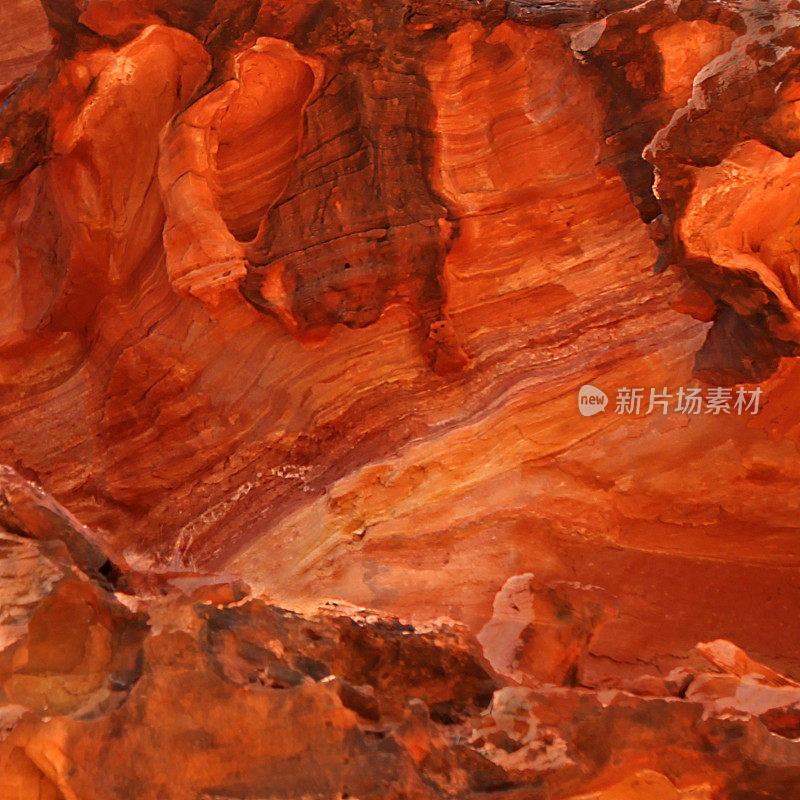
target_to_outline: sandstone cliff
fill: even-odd
[[[797,784],[795,679],[800,679],[799,583],[800,285],[800,4],[795,0],[474,0],[7,0],[0,9],[0,459],[0,524],[7,533],[1,614],[11,622],[0,657],[6,729],[0,773],[13,800],[110,798],[413,797],[792,797]],[[615,393],[634,386],[678,398],[683,390],[759,393],[758,413],[615,413]],[[578,390],[589,383],[611,398],[604,413],[578,414]],[[368,639],[376,660],[361,670],[346,629]],[[285,678],[259,677],[273,660]]]

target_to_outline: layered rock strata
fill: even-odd
[[[149,574],[150,585],[128,588],[135,576],[126,567],[113,579],[94,578],[78,567],[65,543],[70,537],[58,516],[32,534],[22,529],[0,531],[0,567],[4,599],[0,621],[0,793],[9,800],[206,800],[298,797],[427,800],[460,799],[691,800],[756,797],[786,800],[800,784],[800,686],[724,640],[698,644],[690,665],[659,680],[597,690],[538,677],[525,670],[552,662],[552,642],[530,637],[514,680],[494,672],[466,627],[449,619],[414,624],[351,606],[329,603],[307,614],[292,612],[224,576],[189,572]],[[21,499],[18,514],[53,508],[51,499],[39,493]],[[507,600],[534,588],[527,576],[507,588]],[[563,597],[564,587],[552,587],[549,597]]]

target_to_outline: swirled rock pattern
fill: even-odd
[[[745,798],[790,796],[797,779],[795,680],[800,679],[799,529],[800,249],[798,199],[800,5],[794,0],[563,0],[348,0],[8,0],[0,15],[0,203],[0,512],[10,589],[3,594],[2,717],[14,731],[1,765],[6,796],[55,800],[126,797],[392,796],[376,775],[397,773],[396,796]],[[347,612],[319,623],[339,643],[313,656],[288,632],[328,597],[409,621],[351,623],[370,635],[352,647],[388,651],[400,666],[382,682],[345,673]],[[189,709],[200,695],[213,697],[213,714],[193,721],[198,756],[170,789],[131,756],[147,744],[132,720],[159,719],[157,742],[166,752],[190,733],[161,717],[176,696]],[[444,615],[467,627],[432,635],[448,674],[484,670],[497,684],[456,700],[442,675],[412,676],[403,658],[429,660],[414,627]],[[687,413],[647,406],[651,390],[674,397],[687,388],[761,392],[758,413]],[[284,728],[317,716],[326,736],[300,741],[285,782],[252,771],[275,756]],[[758,667],[755,678],[712,662],[710,680],[697,642],[734,641]],[[254,727],[266,714],[277,722],[250,756],[235,745],[237,717]],[[603,413],[580,415],[577,391],[589,383],[610,397]],[[124,758],[123,784],[73,766]],[[631,386],[645,389],[639,413],[617,413],[615,394]],[[378,704],[398,723],[391,731],[361,728]],[[270,662],[271,641],[279,652],[275,675],[256,677],[248,661]],[[315,758],[325,765],[319,786],[304,781]],[[496,689],[491,713],[469,727]],[[277,695],[250,696],[252,680]],[[384,764],[364,778],[359,763]]]

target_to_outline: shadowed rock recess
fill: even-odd
[[[2,0],[0,18],[0,800],[794,800],[800,796],[800,100],[800,3],[796,0],[380,0]],[[648,403],[652,392],[675,399],[690,391],[761,397],[758,408],[692,413]],[[585,383],[607,393],[608,406],[584,417],[577,404]],[[640,410],[619,408],[621,389],[643,388]]]

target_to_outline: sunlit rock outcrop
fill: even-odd
[[[517,797],[611,800],[705,800],[742,796],[780,797],[800,780],[800,743],[797,739],[799,685],[724,640],[698,644],[691,667],[645,690],[587,689],[573,672],[569,687],[531,679],[525,688],[494,673],[466,626],[446,619],[416,624],[332,601],[302,614],[284,609],[225,576],[188,572],[150,574],[150,585],[131,590],[131,569],[117,561],[107,576],[89,577],[70,557],[60,513],[35,534],[0,532],[0,563],[4,603],[0,626],[0,792],[10,800],[92,800],[287,797],[411,799]],[[553,639],[528,638],[527,662],[551,662]],[[31,485],[17,512],[53,509],[54,501]],[[521,576],[505,593],[518,597],[531,576]],[[555,587],[559,591],[587,592],[587,587]]]

